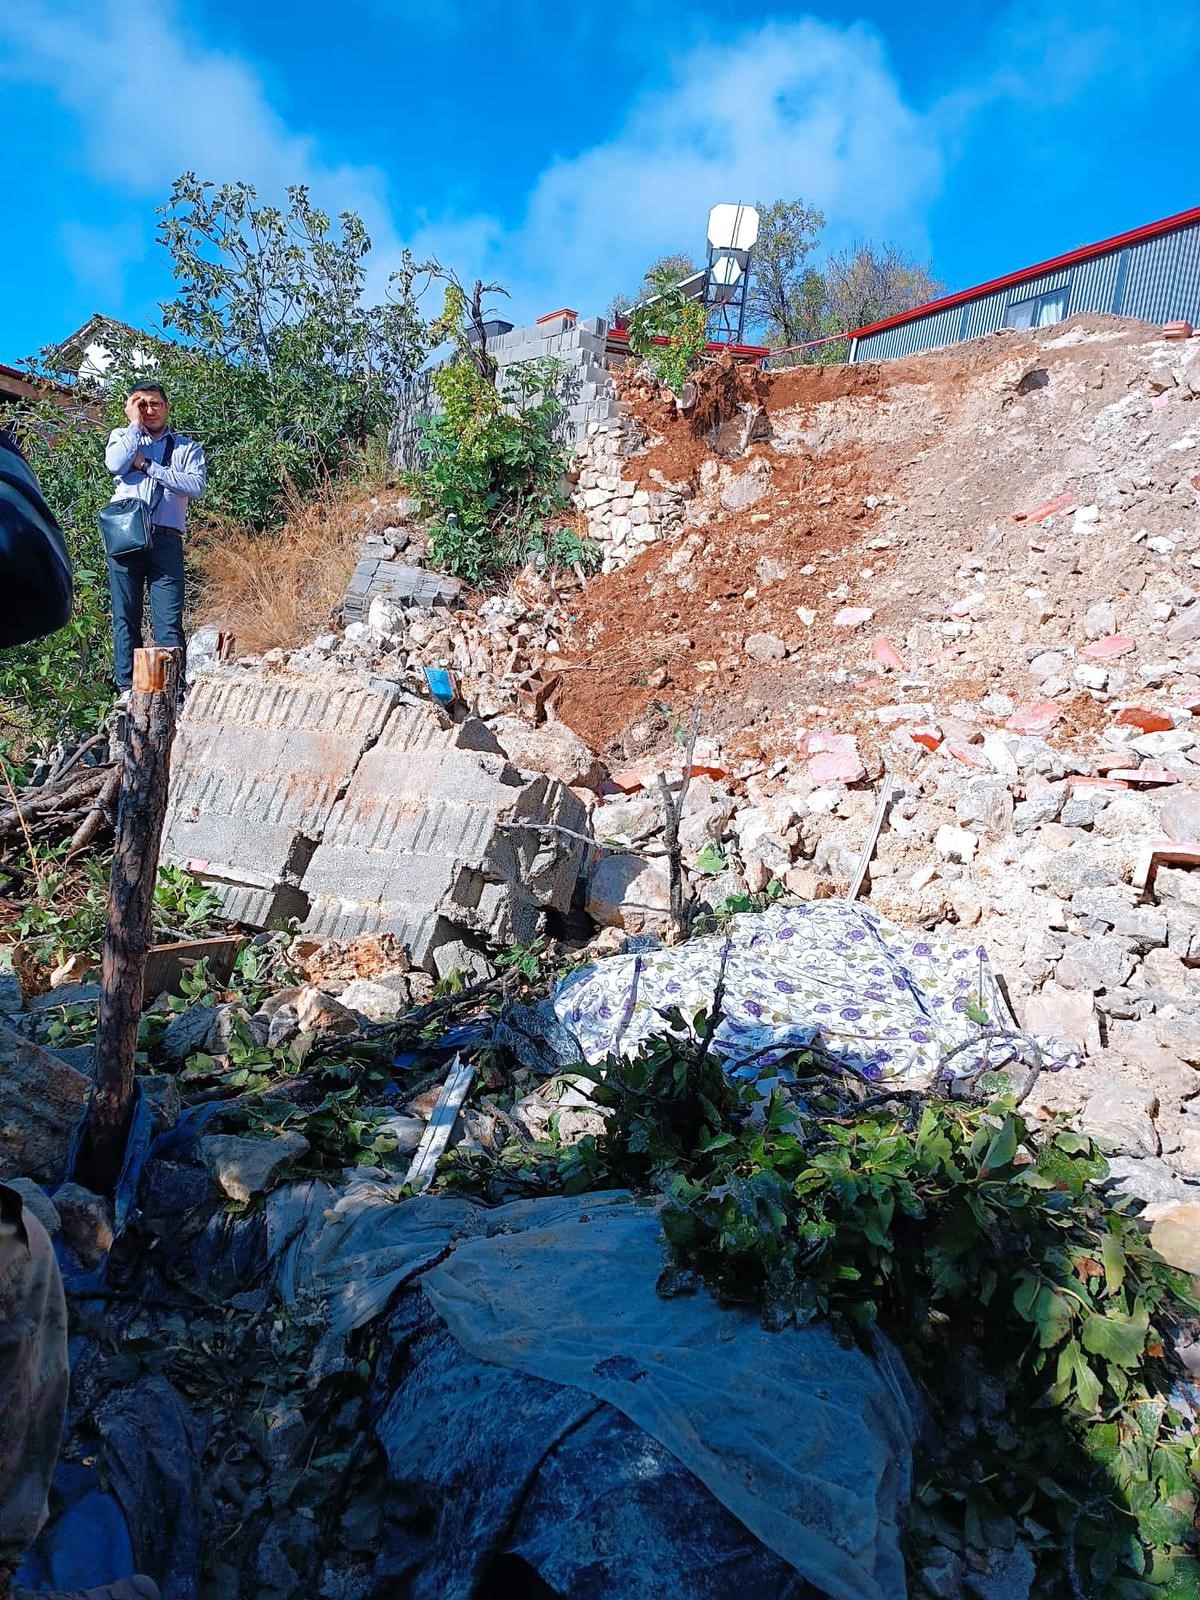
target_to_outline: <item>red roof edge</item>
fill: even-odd
[[[986,294],[1017,285],[1127,246],[1200,222],[1200,207],[1195,207],[1171,217],[1143,226],[1094,244],[1084,246],[1065,254],[928,303],[903,313],[851,331],[839,336],[848,339],[866,337],[932,314],[952,309]]]

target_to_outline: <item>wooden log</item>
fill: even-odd
[[[145,962],[151,939],[153,899],[167,798],[170,752],[174,737],[180,664],[176,650],[148,649],[135,652],[103,953],[94,1060],[94,1082],[75,1174],[77,1180],[99,1193],[112,1194],[119,1177],[132,1105],[138,1025],[142,1006]]]
[[[68,859],[80,850],[91,844],[100,832],[119,797],[121,782],[121,769],[114,767],[105,782],[97,797],[73,835],[66,854]]]

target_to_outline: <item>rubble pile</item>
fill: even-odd
[[[594,427],[576,470],[576,502],[603,551],[604,572],[589,580],[528,570],[486,601],[395,575],[426,556],[411,500],[380,507],[361,569],[360,620],[268,668],[386,676],[423,695],[440,667],[516,768],[570,786],[595,838],[576,897],[601,931],[589,948],[611,951],[629,934],[673,935],[659,772],[679,791],[683,774],[677,734],[690,705],[703,712],[680,834],[691,905],[713,911],[779,892],[808,900],[845,894],[865,847],[884,774],[892,786],[861,897],[904,927],[965,930],[992,954],[1020,1022],[1087,1051],[1087,1067],[1049,1084],[1045,1102],[1083,1112],[1146,1200],[1183,1203],[1200,1177],[1198,1075],[1185,1040],[1200,1026],[1200,937],[1186,864],[1147,873],[1146,852],[1163,837],[1187,846],[1200,832],[1190,781],[1200,762],[1200,586],[1199,492],[1188,470],[1200,441],[1200,343],[1171,344],[1140,324],[1090,316],[1042,333],[1003,333],[944,353],[871,366],[764,373],[718,362],[677,402],[636,374],[621,378],[623,415]],[[392,589],[371,587],[390,562]]]
[[[202,1551],[201,1516],[174,1517],[155,1571],[187,1574],[170,1593],[384,1593],[420,1564],[442,1588],[464,1550],[472,1562],[578,1529],[587,1572],[606,1539],[623,1561],[654,1542],[556,1483],[565,1440],[626,1432],[630,1479],[659,1451],[658,1484],[686,1466],[690,1487],[644,1497],[647,1522],[706,1528],[752,1546],[739,1571],[777,1559],[720,1464],[709,1479],[625,1395],[645,1400],[670,1339],[655,1337],[653,1367],[584,1340],[586,1381],[529,1344],[526,1320],[557,1350],[588,1296],[614,1304],[578,1229],[614,1218],[608,1248],[621,1270],[644,1252],[645,1305],[675,1326],[677,1301],[660,1301],[658,1220],[620,1197],[518,1200],[511,1217],[446,1193],[413,1199],[456,1133],[463,1179],[477,1155],[537,1195],[534,1168],[548,1148],[580,1159],[581,1188],[605,1121],[579,1070],[725,999],[720,1058],[755,1074],[772,1048],[806,1047],[917,1094],[966,1043],[990,1066],[990,1029],[1039,1057],[1024,1114],[1044,1122],[1065,1112],[1106,1154],[1116,1190],[1140,1200],[1156,1249],[1200,1274],[1200,344],[1102,317],[881,365],[764,374],[717,362],[676,401],[634,373],[621,379],[623,415],[592,427],[573,495],[603,561],[598,575],[529,568],[486,599],[431,569],[414,501],[381,496],[336,630],[303,647],[228,662],[216,630],[201,630],[174,754],[163,860],[190,868],[241,926],[236,968],[147,996],[129,1157],[115,1197],[64,1180],[88,1092],[96,985],[0,994],[0,1170],[56,1235],[73,1295],[89,1321],[79,1341],[66,1477],[85,1495],[108,1492],[125,1407],[139,1437],[153,1412],[189,1419],[164,1425],[130,1503],[157,1503],[164,1462],[191,1476],[180,1501],[228,1535],[215,1556]],[[453,1329],[437,1286],[466,1304],[448,1261],[499,1260],[512,1322],[486,1338]],[[762,1395],[763,1359],[742,1359],[709,1331],[716,1392]],[[456,1517],[477,1518],[482,1496],[463,1477],[475,1439],[497,1505],[494,1545]],[[462,1389],[488,1386],[495,1452]],[[906,1438],[879,1455],[881,1483],[909,1470]],[[687,1295],[683,1312],[726,1325],[710,1297]],[[91,1309],[112,1283],[114,1334]],[[57,1491],[48,1545],[72,1506]]]

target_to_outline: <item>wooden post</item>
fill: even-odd
[[[94,1058],[94,1081],[75,1177],[98,1193],[112,1194],[119,1178],[132,1104],[137,1033],[143,998],[144,968],[152,934],[152,907],[167,796],[170,753],[175,731],[180,664],[177,651],[157,648],[135,651],[132,688],[127,711],[125,749],[108,902]]]

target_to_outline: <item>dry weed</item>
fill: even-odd
[[[198,535],[193,552],[201,583],[194,614],[198,623],[212,623],[233,635],[238,652],[258,654],[275,647],[292,648],[329,627],[331,615],[342,599],[359,557],[367,525],[367,496],[361,484],[328,485],[317,499],[305,500],[293,491],[289,493],[287,521],[277,529],[257,533],[233,522],[210,522]]]

